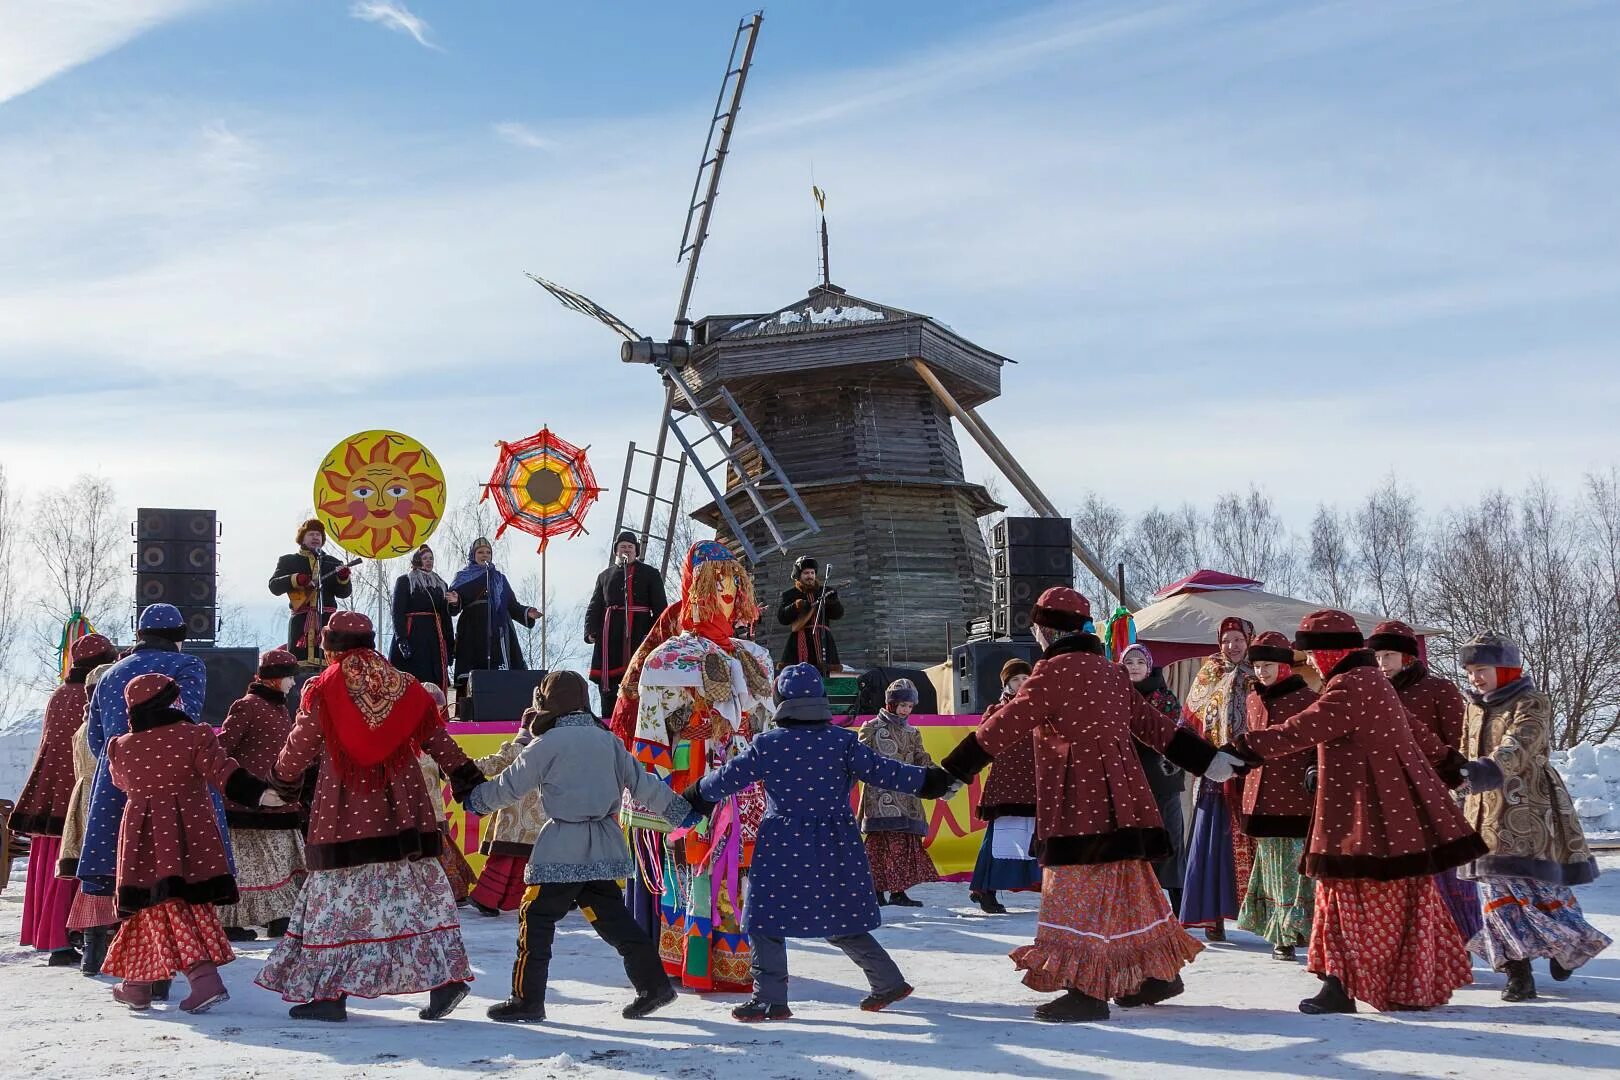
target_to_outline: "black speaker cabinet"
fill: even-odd
[[[996,637],[1029,637],[1032,633],[1030,617],[1032,607],[1045,590],[1054,586],[1068,586],[1072,584],[1072,575],[1053,575],[1049,576],[1024,576],[992,579],[992,631]]]
[[[191,647],[187,646],[185,652],[202,660],[207,671],[203,720],[216,727],[222,724],[229,707],[245,693],[257,669],[258,651],[252,648],[237,648]]]
[[[1072,544],[1072,524],[1068,518],[1058,517],[1005,517],[994,525],[992,533],[993,546],[999,550],[1028,546],[1037,547],[1057,547],[1070,548]]]
[[[135,532],[137,540],[163,540],[204,542],[212,545],[218,537],[216,511],[163,508],[142,508],[137,510]]]
[[[934,715],[939,713],[937,694],[932,682],[925,673],[919,669],[892,667],[880,667],[867,670],[860,675],[857,684],[857,715],[874,715],[884,706],[884,694],[889,684],[898,679],[907,678],[917,687],[919,700],[913,712],[922,715]]]
[[[532,706],[533,693],[547,674],[545,670],[520,670],[516,671],[471,671],[461,686],[456,702],[456,720],[463,722],[514,722],[520,720],[524,711]]]
[[[1001,693],[1000,670],[1007,660],[1017,658],[1033,663],[1040,655],[1040,648],[1032,641],[983,640],[967,642],[954,648],[952,654],[952,667],[955,713],[960,714],[979,714],[999,699]]]

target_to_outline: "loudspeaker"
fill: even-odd
[[[1058,517],[1005,517],[994,525],[992,534],[993,544],[998,550],[1025,546],[1070,548],[1072,544],[1072,524],[1068,518]]]
[[[202,659],[207,672],[203,720],[216,727],[222,724],[230,706],[245,693],[257,670],[258,652],[252,648],[186,647],[184,653]]]
[[[138,609],[154,603],[168,603],[180,608],[190,640],[214,641],[217,631],[216,549],[218,528],[215,511],[160,508],[140,508],[134,526],[136,549],[133,564],[136,574],[136,596]]]
[[[193,510],[162,508],[143,508],[137,510],[135,533],[137,540],[180,540],[202,542],[212,545],[217,539],[217,518],[214,510]]]
[[[212,574],[202,574],[138,573],[136,583],[137,606],[143,607],[155,603],[169,603],[179,607],[213,607],[216,601],[216,580]]]
[[[1008,659],[1021,658],[1032,663],[1040,657],[1040,648],[1032,641],[992,641],[969,641],[952,650],[952,667],[955,710],[957,714],[979,714],[999,699],[1001,694],[1000,671]]]
[[[455,704],[456,720],[463,722],[496,722],[520,720],[524,711],[533,705],[533,693],[547,674],[546,670],[526,670],[506,671],[471,671],[461,683]]]
[[[1017,546],[1009,548],[997,548],[993,556],[993,572],[996,577],[1035,576],[1063,576],[1072,580],[1073,574],[1072,566],[1073,558],[1072,549],[1067,546]]]
[[[1042,593],[1052,586],[1072,586],[1072,575],[1050,575],[1046,576],[1024,576],[992,579],[992,632],[999,637],[1028,637],[1032,634],[1031,609]]]
[[[917,688],[919,699],[914,712],[921,715],[937,715],[939,710],[936,690],[926,673],[919,669],[892,667],[877,667],[864,672],[858,677],[856,710],[858,715],[874,715],[883,707],[886,688],[892,682],[901,678],[909,679]]]
[[[136,567],[138,573],[214,574],[216,570],[216,545],[212,540],[196,541],[154,540],[137,540]]]

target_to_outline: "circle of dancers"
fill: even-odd
[[[987,826],[969,890],[984,912],[1005,913],[998,892],[1040,889],[1036,934],[1009,955],[1047,1022],[1095,1021],[1183,994],[1183,970],[1233,921],[1319,980],[1298,1008],[1308,1014],[1431,1009],[1472,981],[1470,952],[1503,975],[1502,998],[1519,1003],[1537,996],[1533,961],[1562,981],[1611,943],[1585,920],[1572,890],[1598,874],[1566,788],[1550,764],[1552,712],[1511,639],[1487,632],[1461,648],[1465,692],[1427,669],[1413,628],[1391,620],[1366,639],[1347,613],[1322,609],[1303,619],[1292,639],[1228,618],[1183,704],[1140,643],[1108,660],[1083,595],[1062,586],[1043,592],[1031,613],[1041,656],[1002,668],[1003,697],[939,764],[907,721],[920,695],[906,679],[888,686],[883,709],[856,731],[835,724],[817,657],[782,665],[740,631],[761,616],[751,577],[723,544],[700,541],[682,559],[680,600],[669,606],[630,537],[617,574],[599,579],[589,629],[608,716],[595,715],[584,675],[552,670],[539,685],[517,734],[492,755],[471,759],[449,734],[443,691],[452,604],[500,609],[504,625],[462,638],[478,652],[511,640],[504,624],[539,617],[512,598],[483,544],[449,585],[421,552],[397,593],[416,615],[397,620],[391,661],[367,616],[335,607],[347,572],[304,550],[275,579],[301,595],[286,647],[270,650],[218,731],[201,722],[204,665],[183,651],[184,619],[165,603],[145,608],[127,655],[98,634],[81,638],[47,707],[38,755],[8,825],[31,839],[20,941],[57,967],[116,977],[112,998],[136,1012],[170,1000],[170,982],[185,975],[181,1010],[199,1014],[230,998],[221,970],[260,927],[275,944],[254,982],[288,1001],[293,1019],[344,1022],[349,998],[426,994],[421,1019],[444,1019],[466,998],[472,977],[457,906],[520,920],[509,995],[487,1011],[495,1022],[542,1023],[556,924],[575,910],[621,957],[633,993],[621,1014],[643,1019],[677,1000],[677,987],[748,994],[730,1013],[744,1023],[790,1019],[788,938],[824,938],[849,957],[868,985],[860,1009],[880,1012],[915,992],[876,936],[884,906],[919,904],[907,890],[939,878],[925,847],[928,800],[949,798],[987,771],[977,809]],[[445,824],[444,785],[468,812],[486,817],[484,872],[477,881]],[[803,576],[782,604],[787,621],[819,586]],[[1181,806],[1192,782],[1190,839]]]

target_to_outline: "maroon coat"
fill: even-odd
[[[1242,831],[1252,837],[1287,837],[1302,838],[1308,835],[1312,799],[1305,789],[1305,771],[1316,764],[1316,755],[1308,750],[1277,758],[1273,763],[1253,768],[1243,777],[1240,822]],[[1299,675],[1292,675],[1269,687],[1257,685],[1247,698],[1247,725],[1250,732],[1265,730],[1280,725],[1316,701],[1317,696]]]
[[[313,871],[339,869],[371,863],[438,858],[442,836],[433,806],[438,793],[430,794],[414,751],[408,755],[397,754],[384,764],[352,774],[338,766],[326,748],[321,696],[310,691],[306,688],[298,718],[276,762],[272,779],[284,795],[298,793],[305,770],[319,761],[319,771],[310,813],[305,852],[306,866]],[[420,745],[459,790],[483,781],[483,777],[441,724]],[[437,705],[416,684],[401,706],[426,709],[437,715]]]
[[[1036,761],[1034,735],[1019,741],[995,759],[981,791],[976,815],[986,823],[1000,817],[1036,817]],[[990,718],[1002,709],[1002,703],[997,703],[984,711],[981,722]]]
[[[1403,704],[1413,717],[1428,727],[1445,747],[1459,750],[1462,740],[1466,710],[1466,703],[1460,690],[1450,681],[1434,674],[1420,661],[1412,661],[1391,680]]]
[[[1041,839],[1041,858],[1045,865],[1097,864],[1128,859],[1156,860],[1171,854],[1171,845],[1135,748],[1135,739],[1166,755],[1173,763],[1201,775],[1213,758],[1215,748],[1150,705],[1134,687],[1124,669],[1107,661],[1095,636],[1084,634],[1061,639],[1047,650],[1016,697],[989,716],[945,759],[944,768],[959,778],[969,777],[1034,733],[1037,782],[1037,832]]]
[[[279,690],[255,681],[243,697],[232,704],[218,733],[223,749],[253,775],[269,777],[280,753],[293,729],[293,719],[286,707],[286,697]],[[301,806],[295,803],[273,808],[246,806],[228,799],[225,806],[228,825],[233,829],[285,830],[298,828]]]
[[[1317,701],[1278,726],[1241,735],[1236,746],[1243,756],[1271,761],[1317,745],[1319,774],[1302,871],[1315,878],[1394,880],[1436,873],[1466,863],[1485,853],[1486,845],[1464,818],[1431,760],[1444,759],[1449,781],[1460,782],[1461,754],[1443,755],[1436,738],[1423,727],[1412,723],[1392,684],[1378,671],[1372,652],[1357,649],[1333,670]]]
[[[73,670],[65,682],[52,693],[46,707],[40,742],[29,774],[10,819],[9,829],[14,832],[38,836],[61,837],[75,782],[72,741],[79,727],[84,723],[88,697],[84,683],[87,671]]]
[[[240,803],[256,803],[268,785],[247,773],[225,753],[212,727],[193,723],[177,710],[166,710],[153,726],[143,725],[108,742],[106,751],[111,781],[128,796],[119,829],[116,873],[118,909],[126,916],[175,898],[194,904],[234,904],[239,899],[209,790],[210,784]]]

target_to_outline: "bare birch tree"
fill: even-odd
[[[19,501],[4,467],[0,465],[0,723],[9,718],[20,705],[23,684],[16,666],[20,660],[17,646],[22,626],[23,585],[16,556],[20,542],[20,522]]]
[[[1371,597],[1379,614],[1409,621],[1416,617],[1426,561],[1426,541],[1423,521],[1414,495],[1391,474],[1380,487],[1370,494],[1357,512],[1354,521],[1358,548],[1357,557],[1365,572]]]
[[[27,535],[41,588],[33,603],[38,617],[36,636],[38,658],[53,671],[63,623],[76,611],[87,617],[98,629],[115,637],[128,626],[132,591],[130,534],[111,484],[101,477],[83,474],[64,487],[47,490],[38,497]]]
[[[1323,504],[1318,507],[1311,524],[1307,562],[1313,598],[1339,609],[1350,609],[1356,607],[1356,579],[1359,567],[1352,545],[1345,516],[1333,507]]]

